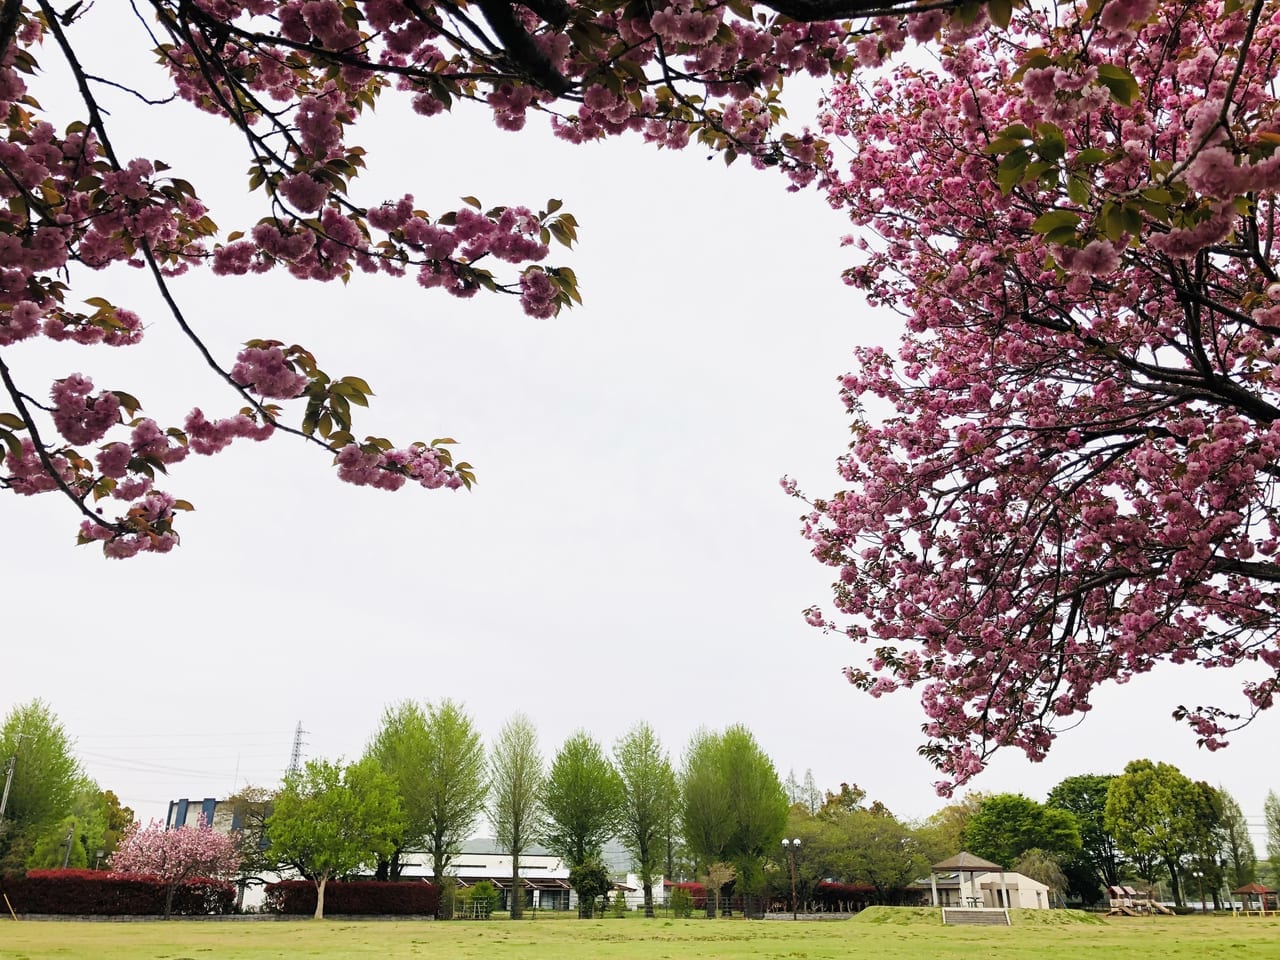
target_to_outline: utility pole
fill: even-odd
[[[8,759],[8,768],[2,795],[0,795],[0,819],[3,819],[6,808],[18,756],[22,740],[28,736],[20,732],[16,735],[15,753]]]
[[[67,836],[64,841],[65,852],[62,865],[63,869],[67,869],[69,862],[69,858],[73,840],[75,827],[74,821],[69,827]]]
[[[16,754],[8,759],[8,768],[2,795],[0,795],[0,819],[3,819],[4,813],[6,808],[16,764]]]

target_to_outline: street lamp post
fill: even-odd
[[[1196,878],[1198,884],[1202,913],[1207,912],[1206,904],[1204,894],[1203,880],[1204,874],[1202,870],[1197,869],[1192,871],[1192,875]]]
[[[788,839],[784,838],[781,842],[789,857],[791,888],[791,903],[793,910],[793,920],[798,918],[798,907],[796,893],[796,879],[795,854],[801,843],[800,838]]]

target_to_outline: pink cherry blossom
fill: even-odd
[[[1268,290],[1276,281],[1277,145],[1274,90],[1280,65],[1280,21],[1250,11],[1159,0],[1108,0],[1097,24],[1079,8],[1059,7],[1057,26],[1033,11],[1017,12],[1007,35],[988,27],[953,29],[933,68],[899,65],[891,77],[833,87],[823,129],[850,146],[846,160],[826,171],[823,189],[859,230],[861,255],[845,276],[872,306],[897,310],[907,321],[897,352],[864,346],[840,388],[853,428],[835,494],[808,501],[801,523],[815,557],[835,572],[831,613],[806,610],[806,621],[866,646],[865,662],[848,668],[850,682],[874,696],[910,688],[921,698],[929,757],[945,772],[944,795],[980,772],[994,749],[1009,745],[1041,760],[1061,729],[1080,722],[1100,684],[1124,682],[1163,663],[1262,670],[1243,684],[1243,705],[1175,708],[1209,750],[1225,746],[1231,729],[1273,704],[1280,687],[1280,520],[1274,466],[1280,447],[1280,325]]]

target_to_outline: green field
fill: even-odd
[[[326,920],[322,922],[265,920],[105,922],[10,921],[0,927],[0,959],[84,958],[90,960],[260,960],[314,957],[361,960],[598,960],[843,960],[854,956],[890,960],[1125,960],[1200,960],[1219,957],[1237,960],[1280,960],[1280,921],[1274,918],[1180,917],[1104,919],[1066,911],[1016,911],[1012,928],[941,927],[934,911],[874,907],[848,921],[653,920],[571,920],[430,922]]]

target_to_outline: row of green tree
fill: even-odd
[[[662,876],[703,880],[716,892],[729,883],[738,895],[790,897],[790,855],[794,855],[797,893],[807,900],[820,880],[863,886],[876,902],[900,903],[933,863],[964,849],[1040,880],[1062,895],[1094,903],[1108,884],[1162,882],[1179,905],[1198,887],[1217,904],[1223,892],[1259,879],[1259,866],[1239,804],[1225,790],[1190,780],[1170,765],[1137,759],[1118,775],[1080,775],[1060,782],[1042,803],[1017,794],[971,794],[921,822],[904,822],[853,785],[820,792],[810,775],[781,781],[772,762],[744,726],[695,733],[676,765],[648,723],[637,724],[608,749],[584,731],[575,732],[545,764],[534,724],[521,714],[511,718],[488,749],[464,708],[447,700],[423,705],[409,700],[387,708],[361,759],[351,763],[315,760],[286,775],[280,788],[247,788],[235,797],[242,834],[241,881],[250,882],[287,865],[318,883],[371,871],[383,879],[399,879],[411,854],[427,859],[434,881],[442,883],[463,844],[486,823],[517,873],[521,856],[537,844],[565,859],[581,903],[590,905],[610,887],[601,852],[612,841],[627,849],[643,884],[646,912],[652,913],[655,881]],[[20,775],[8,778],[0,835],[0,867],[97,866],[106,859],[133,813],[83,775],[65,730],[46,704],[36,701],[11,710],[0,733],[0,754]],[[1272,868],[1280,865],[1280,799],[1272,792],[1265,804]]]
[[[916,894],[907,890],[936,863],[962,849],[1045,883],[1057,895],[1091,905],[1105,897],[1107,885],[1129,885],[1153,890],[1181,905],[1192,899],[1222,907],[1233,890],[1264,878],[1274,884],[1280,873],[1280,798],[1272,791],[1265,801],[1269,859],[1259,861],[1240,804],[1225,789],[1189,779],[1174,766],[1143,759],[1133,761],[1118,775],[1084,774],[1063,779],[1042,803],[1020,794],[970,794],[919,823],[902,823],[880,804],[865,804],[863,791],[843,784],[840,793],[820,796],[809,779],[804,787],[788,780],[793,805],[788,830],[801,840],[797,879],[802,894],[824,878],[871,885],[879,902],[893,903]]]
[[[586,916],[612,881],[602,858],[605,845],[615,840],[629,852],[642,883],[646,914],[652,915],[656,880],[677,870],[677,857],[693,874],[735,876],[739,891],[762,893],[770,855],[786,831],[789,801],[773,764],[746,728],[734,725],[721,732],[700,732],[691,740],[678,771],[650,725],[639,722],[608,750],[583,730],[570,736],[546,765],[533,723],[522,714],[511,717],[487,751],[470,716],[449,700],[423,706],[409,700],[388,708],[362,759],[344,766],[319,759],[286,776],[280,792],[257,791],[243,797],[247,808],[257,804],[269,845],[248,841],[249,851],[260,850],[254,866],[269,870],[282,861],[318,882],[373,866],[379,878],[398,879],[411,853],[426,856],[435,882],[442,882],[462,845],[486,820],[500,849],[511,856],[512,876],[518,875],[521,857],[537,844],[564,859]],[[509,904],[512,915],[519,918],[525,905],[518,896]]]

